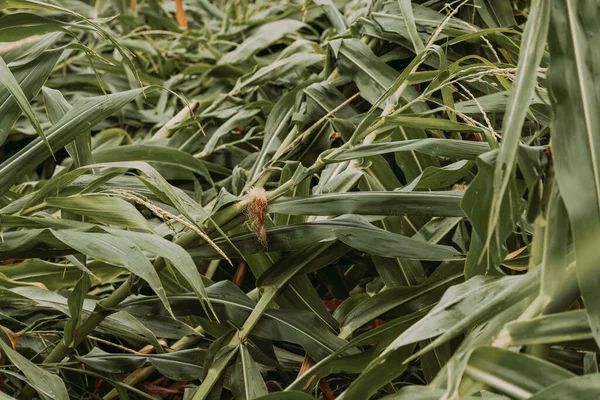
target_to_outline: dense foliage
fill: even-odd
[[[600,338],[600,274],[597,261],[600,233],[600,41],[597,21],[600,3],[593,0],[506,0],[420,1],[398,0],[212,1],[0,0],[0,398],[43,399],[316,399],[594,399],[600,397],[597,355]]]

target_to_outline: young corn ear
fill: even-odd
[[[262,245],[266,246],[267,242],[267,237],[264,224],[264,220],[268,202],[266,192],[263,188],[251,187],[248,192],[250,199],[247,209],[247,215],[259,241]]]

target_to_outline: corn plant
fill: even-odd
[[[0,399],[280,399],[284,400],[591,399],[599,398],[600,284],[596,253],[600,234],[600,38],[597,21],[600,4],[592,0],[459,0],[168,1],[0,0]]]

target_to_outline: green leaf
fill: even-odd
[[[22,207],[23,211],[43,201],[48,195],[59,192],[63,188],[68,186],[84,173],[88,172],[88,168],[81,168],[74,171],[71,171],[64,174],[57,175],[45,182],[40,184],[36,191],[29,196],[21,199],[26,200]]]
[[[315,397],[309,395],[303,392],[295,391],[288,392],[278,392],[269,394],[256,399],[257,400],[315,400]]]
[[[67,26],[75,28],[90,28],[83,25],[72,24],[54,20],[30,13],[14,13],[0,17],[0,37],[7,42],[14,42],[35,35],[44,35],[53,32],[65,32],[71,34],[69,30],[65,28]]]
[[[192,380],[197,378],[202,375],[202,367],[205,351],[198,349],[194,349],[184,350],[161,354],[131,354],[109,353],[95,347],[90,352],[83,356],[77,356],[77,359],[87,365],[97,370],[109,373],[121,373],[134,371],[147,365],[151,365],[155,368],[162,374],[173,380]]]
[[[575,244],[576,274],[596,342],[600,344],[600,300],[596,294],[600,288],[600,283],[597,278],[596,239],[600,230],[600,157],[597,151],[600,119],[595,111],[600,103],[600,98],[596,83],[597,54],[595,50],[588,55],[588,51],[594,48],[596,37],[590,34],[598,28],[586,17],[599,10],[597,3],[590,1],[581,2],[576,5],[567,0],[560,0],[553,3],[549,41],[551,56],[551,62],[548,76],[552,92],[555,117],[552,123],[553,134],[551,140],[558,185],[567,210]]]
[[[188,335],[190,340],[198,338],[198,332],[186,324],[169,316],[151,316],[137,315],[133,316],[137,322],[131,324],[132,314],[128,315],[121,311],[109,315],[98,326],[97,331],[104,334],[109,334],[131,342],[144,344],[153,341],[154,336],[169,339],[178,339]],[[86,314],[92,311],[96,303],[86,304]],[[158,307],[163,308],[162,303]]]
[[[50,206],[91,218],[97,221],[111,225],[133,228],[150,229],[146,220],[135,207],[128,202],[120,198],[97,194],[95,194],[63,197],[49,197],[44,200]],[[114,212],[118,209],[118,213]]]
[[[44,98],[44,103],[46,107],[50,121],[55,125],[72,107],[58,90],[43,87],[42,90]],[[94,163],[94,159],[91,150],[91,133],[84,133],[76,137],[74,141],[66,146],[70,156],[73,158],[76,167],[79,167]]]
[[[458,35],[476,30],[476,27],[461,20],[455,16],[448,16],[447,13],[441,13],[431,8],[413,2],[412,6],[415,24],[420,31],[421,40],[425,41],[428,40],[430,35],[439,27],[445,18],[449,18],[448,23],[442,28],[442,34],[437,37],[440,39],[445,39],[447,35]],[[406,22],[400,11],[398,2],[388,2],[382,9],[372,13],[374,20],[380,25],[382,30],[387,33],[394,33],[409,41],[410,39]]]
[[[338,56],[338,66],[340,74],[348,76],[356,83],[363,98],[372,104],[376,104],[380,98],[394,83],[397,76],[397,72],[378,58],[366,44],[359,40],[355,39],[343,39],[339,45],[334,45],[340,47],[336,52]],[[403,99],[407,101],[413,100],[416,96],[416,91],[411,87],[407,87],[402,94]],[[420,107],[412,106],[423,110],[427,108],[423,103],[418,103]]]
[[[9,259],[17,257],[25,252],[28,257],[48,257],[48,249],[60,249],[64,250],[66,247],[62,242],[54,237],[51,233],[44,229],[27,229],[29,230],[13,231],[4,233],[3,236],[4,241],[0,241],[0,259]],[[34,250],[39,250],[37,255]],[[64,229],[64,225],[59,227]]]
[[[345,345],[345,341],[336,336],[311,312],[301,310],[267,309],[252,331],[253,335],[271,340],[285,341],[301,345],[313,359],[320,360]],[[220,321],[230,321],[237,326],[241,326],[255,307],[256,303],[250,299],[238,288],[229,281],[221,281],[207,288],[208,297]],[[189,295],[170,296],[170,301],[173,311],[177,315],[205,315],[200,307],[193,307],[197,302],[197,297]],[[163,310],[157,310],[160,300],[151,297],[126,300],[122,305],[123,309],[137,316],[150,311],[159,312]]]
[[[520,346],[525,345],[557,343],[593,339],[592,331],[585,310],[574,310],[535,318],[524,321],[515,321],[507,324],[503,330],[499,335],[498,340],[508,343],[512,346]]]
[[[429,118],[400,115],[389,115],[381,118],[377,130],[382,132],[400,126],[408,128],[439,130],[453,132],[482,132],[481,128],[471,125],[455,122],[449,120],[437,118]]]
[[[140,321],[130,314],[121,310],[118,315],[120,322],[124,323],[124,327],[125,326],[139,334],[145,339],[147,343],[151,345],[157,354],[164,354],[163,348],[156,337],[153,332]]]
[[[208,301],[208,296],[202,278],[195,264],[189,254],[181,247],[176,244],[156,235],[113,229],[108,230],[115,236],[123,238],[132,242],[143,250],[161,257],[169,261],[172,266],[182,275],[203,304]]]
[[[569,233],[570,229],[568,215],[561,195],[558,189],[558,185],[555,183],[552,188],[546,216],[546,225],[544,243],[544,250],[542,262],[542,270],[540,291],[540,295],[545,296],[549,301],[555,298],[560,298],[562,293],[564,293],[568,276],[570,274],[569,267]]]
[[[263,142],[256,161],[248,175],[250,180],[256,179],[266,164],[280,148],[290,130],[288,125],[294,111],[297,99],[305,87],[309,82],[300,85],[280,98],[269,114],[265,123],[265,130]]]
[[[62,54],[62,50],[48,50],[40,56],[25,64],[14,68],[12,72],[26,98],[31,99],[36,95],[50,74]],[[0,113],[3,117],[0,121],[0,145],[2,145],[8,136],[13,126],[22,112],[16,100],[7,89],[0,90]]]
[[[503,135],[501,144],[494,166],[493,179],[480,180],[478,186],[472,186],[467,190],[473,193],[471,197],[481,196],[482,191],[486,192],[489,203],[477,217],[479,239],[471,243],[470,259],[467,267],[467,276],[484,273],[489,273],[498,266],[504,254],[502,244],[512,229],[516,221],[508,216],[516,213],[506,213],[507,205],[516,206],[513,199],[515,174],[522,128],[536,83],[538,68],[544,52],[550,17],[550,4],[543,1],[534,1],[523,35],[522,46],[520,51],[517,72],[503,120]],[[494,189],[483,188],[484,185],[489,185]],[[472,220],[473,215],[468,213]],[[484,229],[483,224],[487,225]]]
[[[10,279],[25,282],[40,282],[52,291],[75,286],[81,275],[80,269],[72,265],[66,264],[48,262],[40,259],[31,258],[19,263],[3,266],[2,273]],[[99,262],[87,263],[87,267],[93,274],[90,278],[93,285],[110,280],[122,274],[124,270],[118,267]]]
[[[433,139],[418,139],[395,142],[388,142],[358,145],[349,150],[332,150],[323,155],[324,162],[340,162],[373,155],[409,151],[416,151],[425,154],[444,157],[473,160],[478,156],[489,151],[489,146],[485,143],[446,139]]]
[[[158,163],[178,166],[196,173],[205,178],[208,182],[212,181],[206,166],[202,161],[180,150],[168,147],[149,145],[131,145],[127,146],[119,146],[115,148],[109,148],[93,151],[95,161],[99,163],[104,163],[124,161],[141,161]]]
[[[495,315],[483,323],[478,325],[467,334],[465,338],[458,347],[448,362],[440,371],[431,383],[432,386],[439,387],[447,387],[445,396],[451,398],[460,396],[460,392],[466,387],[470,387],[471,382],[468,378],[463,380],[464,372],[466,368],[469,356],[474,350],[482,346],[497,345],[501,345],[495,339],[498,334],[506,323],[519,318],[529,305],[528,299],[525,299],[509,307]]]
[[[501,206],[499,222],[492,228],[489,224],[490,211],[494,202],[494,188],[490,183],[493,179],[493,172],[498,162],[496,158],[499,150],[494,150],[479,157],[477,161],[478,173],[476,177],[470,185],[462,200],[462,207],[472,224],[474,229],[465,267],[465,277],[489,274],[499,274],[499,266],[507,253],[504,243],[505,239],[512,231],[514,226],[521,216],[524,205],[514,179],[509,182],[508,190],[504,194],[500,202]],[[489,237],[493,235],[493,240],[486,242]]]
[[[106,96],[92,97],[78,100],[72,108],[55,124],[46,132],[48,141],[51,147],[56,150],[61,148],[98,123],[122,108],[126,104],[142,93],[143,89],[135,89]],[[6,192],[22,172],[32,169],[50,155],[49,150],[40,139],[36,139],[26,146],[16,154],[0,164],[0,193]]]
[[[123,58],[126,63],[132,70],[136,71],[135,67],[130,58],[129,59],[130,53],[120,45],[116,38],[106,30],[102,28],[96,23],[77,12],[66,8],[47,3],[37,0],[5,0],[0,3],[0,10],[11,9],[30,9],[64,13],[82,20],[87,24],[94,28],[102,37],[110,41],[111,43]],[[139,78],[136,80],[140,83]]]
[[[402,189],[404,191],[409,191],[417,189],[439,189],[447,187],[455,183],[466,175],[470,171],[473,166],[472,161],[462,160],[441,168],[431,166],[427,167],[424,171],[409,184]]]
[[[253,254],[258,252],[288,250],[323,241],[338,239],[350,247],[384,257],[397,257],[413,259],[436,260],[447,260],[461,257],[460,253],[448,246],[435,245],[383,230],[372,225],[360,217],[348,215],[330,220],[272,228],[267,230],[268,250],[258,242],[254,233],[236,235],[229,238],[234,245],[244,254]],[[217,255],[214,249],[207,245],[188,250],[192,257],[212,258]],[[234,255],[234,250],[222,239],[218,239],[214,242],[227,254]]]
[[[211,134],[208,141],[204,146],[202,150],[198,155],[201,157],[205,157],[212,154],[220,140],[238,126],[245,126],[249,120],[259,113],[260,109],[250,108],[248,109],[242,109],[224,123],[219,126],[219,128]],[[185,145],[182,150],[186,150]],[[186,144],[191,142],[189,139]]]
[[[516,25],[511,2],[508,0],[493,1],[487,0],[475,0],[475,4],[477,5],[477,11],[485,22],[490,27],[507,27]]]
[[[409,327],[421,318],[426,312],[420,311],[408,315],[397,318],[382,325],[374,329],[369,330],[358,336],[339,349],[322,360],[309,369],[306,373],[296,378],[294,382],[288,386],[287,390],[302,388],[306,386],[312,378],[319,379],[337,371],[345,371],[348,363],[350,360],[346,357],[341,356],[346,350],[355,347],[367,345],[367,344],[376,345],[378,351],[386,346]],[[365,361],[369,362],[379,354],[375,352]],[[365,369],[366,365],[361,365],[361,370]],[[400,373],[405,368],[399,367]],[[342,364],[337,366],[338,362]]]
[[[51,230],[52,234],[59,240],[79,252],[95,259],[114,265],[122,267],[145,280],[156,293],[167,310],[171,310],[164,289],[156,271],[153,266],[144,255],[141,251],[139,247],[129,240],[122,237],[118,238],[109,234],[84,232],[80,232],[68,230]]]
[[[399,351],[397,351],[387,357],[386,361],[390,361],[390,364],[377,364],[378,359],[373,360],[365,369],[358,378],[354,380],[338,399],[370,398],[382,386],[401,374],[407,369],[406,365],[402,364],[402,360],[409,356],[414,350],[414,345],[405,347]]]
[[[448,267],[436,272],[422,284],[408,287],[400,287],[387,289],[373,296],[362,302],[352,309],[340,322],[341,326],[340,335],[341,338],[347,338],[358,328],[390,311],[403,315],[432,307],[440,298],[445,291],[454,284],[459,283],[462,279],[462,266],[458,265],[457,268]]]
[[[523,276],[496,278],[491,277],[477,276],[447,290],[437,305],[430,311],[428,315],[397,338],[386,350],[384,354],[391,352],[408,344],[438,336],[438,338],[410,359],[414,359],[421,353],[428,351],[445,342],[476,324],[492,318],[496,312],[503,311],[538,290],[538,276],[535,272]]]
[[[0,346],[8,358],[25,376],[39,394],[43,396],[47,396],[53,399],[62,400],[68,400],[69,396],[65,385],[62,379],[58,376],[47,371],[36,365],[20,354],[2,340],[0,340]]]
[[[14,400],[15,398],[8,395],[3,392],[0,392],[0,400]]]
[[[484,384],[497,392],[503,393],[513,398],[528,399],[533,393],[557,382],[573,377],[573,373],[541,359],[523,354],[519,354],[508,350],[492,347],[479,347],[471,354],[465,371],[466,375]]]
[[[381,400],[438,400],[445,395],[445,391],[442,389],[438,389],[428,386],[405,386],[396,393],[382,397]],[[466,396],[462,399],[469,400],[473,400],[485,398],[491,400],[503,400],[507,399],[506,397],[494,396],[493,398],[483,397]]]
[[[20,85],[4,61],[4,59],[0,56],[0,81],[4,86],[5,89],[9,91],[22,111],[30,122],[39,136],[46,145],[51,153],[53,152],[51,147],[36,115]]]
[[[148,177],[137,177],[154,193],[158,195],[161,200],[172,205],[191,222],[194,223],[195,219],[189,214],[193,211],[208,217],[206,211],[193,200],[182,190],[173,186],[156,170],[148,164],[144,162],[130,162],[102,163],[91,165],[91,167],[99,167],[133,169],[140,171]]]
[[[267,388],[261,375],[259,365],[254,361],[245,345],[241,345],[239,349],[238,356],[230,376],[231,388],[236,399],[255,399],[268,394]]]
[[[281,198],[269,204],[268,208],[269,212],[275,212],[292,215],[337,215],[346,214],[369,215],[402,215],[425,216],[446,216],[451,217],[464,215],[460,207],[463,192],[435,192],[419,193],[381,192],[365,192],[333,193],[318,195],[302,196],[291,198]]]
[[[347,29],[347,25],[346,21],[332,0],[313,0],[313,2],[321,7],[324,11],[327,17],[330,21],[334,28],[340,33]]]
[[[418,34],[417,28],[415,22],[412,8],[410,0],[398,0],[398,3],[407,28],[410,39],[413,45],[414,50],[415,54],[418,54],[425,50],[425,48]]]
[[[588,374],[590,375],[579,376],[564,380],[539,391],[529,398],[531,400],[591,400],[596,398],[600,393],[600,375],[596,374]]]
[[[246,87],[252,85],[257,85],[271,81],[284,76],[294,71],[298,72],[310,66],[323,61],[326,57],[322,54],[310,53],[298,53],[285,58],[278,60],[267,66],[261,68],[250,76],[240,78],[233,90],[237,92]]]
[[[83,308],[84,300],[91,285],[89,274],[83,273],[74,288],[68,299],[68,303],[70,315],[70,319],[66,324],[64,329],[63,340],[65,344],[70,347],[74,346],[75,331],[79,327],[81,320],[81,316]]]
[[[278,41],[286,35],[295,32],[306,25],[299,21],[287,19],[276,21],[262,25],[257,31],[245,40],[234,50],[224,55],[218,62],[219,65],[238,63],[245,61],[254,55],[259,51]]]

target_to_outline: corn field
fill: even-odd
[[[571,0],[0,0],[0,399],[331,400],[522,400],[591,400],[600,398],[600,67],[600,0]]]

